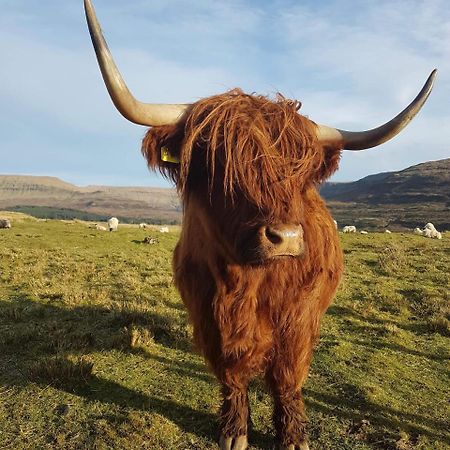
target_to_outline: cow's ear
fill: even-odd
[[[323,146],[321,150],[321,159],[318,165],[318,169],[316,173],[316,182],[321,183],[327,179],[338,169],[341,156],[342,152],[342,149],[338,147]]]
[[[182,133],[177,125],[154,127],[148,130],[143,140],[141,150],[143,155],[146,159],[149,168],[153,170],[159,170],[165,176],[171,179],[176,183],[180,169],[180,152],[182,140]]]

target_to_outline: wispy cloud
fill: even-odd
[[[96,0],[95,5],[111,48],[128,84],[137,97],[145,101],[166,102],[187,102],[237,86],[261,93],[280,91],[303,102],[302,112],[316,121],[348,129],[363,129],[375,126],[391,118],[415,96],[431,69],[437,66],[440,72],[435,90],[417,119],[397,138],[383,147],[365,152],[345,154],[337,179],[353,179],[382,170],[398,169],[415,163],[449,156],[448,136],[450,85],[450,13],[445,0],[359,2],[357,9],[351,0],[326,1],[322,3],[289,1],[261,2],[230,0],[224,2],[167,0],[143,1]],[[72,174],[70,180],[91,183],[114,179],[121,184],[162,183],[155,178],[148,178],[138,150],[144,129],[122,120],[111,104],[98,71],[86,28],[81,1],[74,1],[0,0],[0,52],[3,64],[0,74],[0,130],[2,134],[0,171],[47,171],[53,174]],[[123,163],[123,148],[134,155]],[[65,149],[64,158],[58,157],[62,145]]]

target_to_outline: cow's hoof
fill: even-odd
[[[279,450],[309,450],[309,446],[307,442],[305,441],[299,445],[295,445],[293,444],[286,446],[281,446],[280,445]]]
[[[222,435],[219,442],[220,450],[246,450],[248,446],[248,442],[247,437],[246,435],[235,437],[226,437]]]

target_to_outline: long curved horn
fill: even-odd
[[[91,0],[84,0],[84,4],[87,22],[92,41],[103,78],[111,98],[114,104],[121,114],[127,119],[137,124],[149,126],[158,126],[176,123],[190,106],[186,104],[149,104],[140,102],[131,94],[115,64],[102,33],[101,28],[96,16]]]
[[[337,129],[322,125],[318,125],[317,134],[319,141],[331,145],[335,144],[341,146],[346,150],[362,150],[377,146],[395,137],[414,117],[420,110],[426,101],[431,92],[437,73],[437,69],[433,69],[422,89],[416,97],[406,108],[390,121],[376,128],[365,131],[357,132],[353,132]]]

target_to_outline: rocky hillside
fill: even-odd
[[[347,223],[352,220],[361,226],[370,227],[413,228],[417,226],[421,226],[430,221],[441,228],[450,229],[450,158],[442,160],[423,163],[400,171],[376,174],[348,183],[325,183],[320,192],[329,205],[338,221]]]
[[[370,204],[402,204],[427,202],[446,203],[450,202],[450,159],[422,163],[397,172],[382,173],[365,177],[355,182],[347,183],[326,183],[320,193],[328,200],[350,202],[362,202]]]

